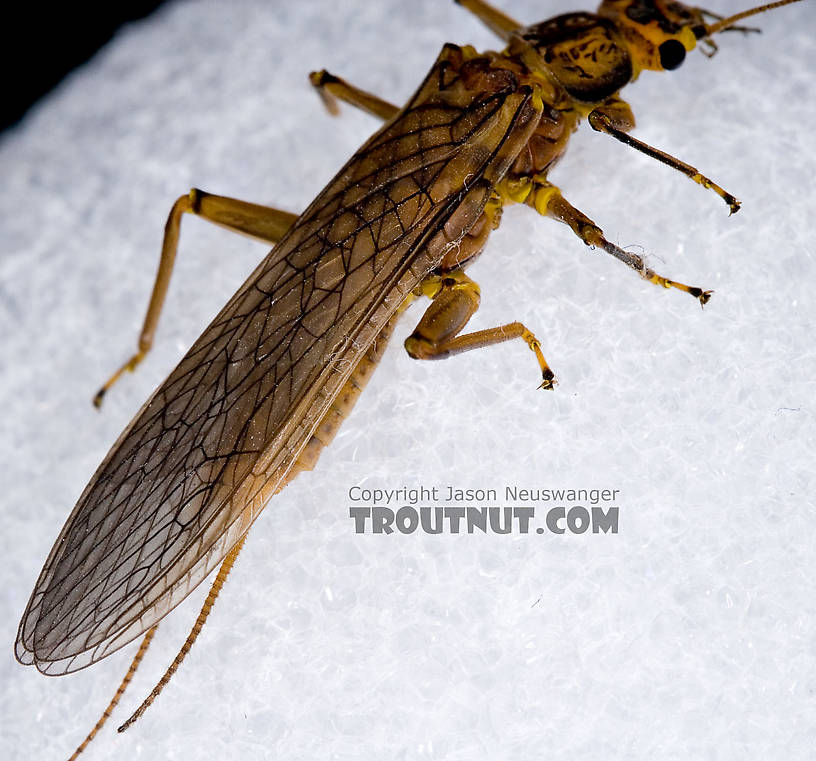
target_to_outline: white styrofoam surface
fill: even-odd
[[[350,419],[318,466],[275,499],[258,522],[207,627],[178,675],[146,716],[123,736],[106,727],[86,758],[193,759],[807,759],[816,745],[816,605],[813,600],[816,352],[811,337],[816,262],[810,221],[816,164],[813,1],[762,18],[763,36],[722,35],[720,54],[711,61],[696,53],[674,74],[647,75],[624,92],[639,119],[638,136],[700,167],[745,203],[734,218],[714,195],[604,137],[582,129],[552,179],[620,245],[641,247],[662,274],[717,290],[705,312],[681,294],[659,292],[607,257],[587,251],[564,227],[513,208],[470,273],[483,285],[477,328],[519,319],[537,332],[561,383],[553,394],[536,391],[536,365],[520,342],[432,364],[411,362],[398,345],[420,314],[412,311]],[[128,650],[70,678],[48,679],[15,663],[11,650],[19,617],[58,528],[117,433],[264,252],[255,244],[186,219],[180,258],[155,350],[136,375],[125,378],[98,415],[89,402],[99,382],[132,350],[153,276],[164,218],[174,198],[192,186],[298,211],[377,125],[348,107],[336,121],[324,114],[305,73],[323,66],[397,102],[408,97],[445,40],[494,47],[493,39],[464,10],[448,2],[198,2],[173,3],[150,21],[130,27],[0,142],[0,331],[0,423],[3,470],[0,554],[0,757],[27,759],[66,758],[105,706],[132,654]],[[616,536],[356,536],[348,512],[348,487],[359,483],[390,488],[406,485],[604,487],[621,489],[621,527]],[[201,603],[199,593],[167,619],[117,718],[124,719],[173,657]],[[503,6],[522,21],[539,20],[541,3],[519,0]],[[547,15],[581,7],[564,0],[547,5]],[[744,4],[722,0],[714,10],[732,13]]]

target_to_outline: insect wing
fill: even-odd
[[[236,293],[118,439],[85,490],[52,549],[21,621],[16,648],[17,658],[51,675],[72,672],[103,658],[150,628],[194,589],[244,533],[279,486],[332,401],[384,324],[450,246],[456,244],[478,217],[493,188],[536,126],[538,113],[527,88],[468,94],[457,78],[450,59],[462,53],[456,46],[446,46],[416,96],[355,154]]]

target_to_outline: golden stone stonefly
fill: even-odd
[[[303,470],[310,470],[348,413],[378,361],[397,318],[411,300],[425,294],[432,302],[405,345],[411,357],[431,360],[521,337],[535,354],[545,389],[552,389],[556,380],[533,333],[519,322],[461,334],[479,304],[479,288],[463,270],[482,251],[506,204],[521,203],[567,224],[585,244],[608,252],[654,284],[688,293],[705,305],[712,293],[665,278],[605,238],[599,226],[572,205],[547,178],[580,121],[680,171],[721,197],[733,213],[740,208],[736,198],[691,166],[630,136],[635,117],[619,91],[644,70],[675,70],[699,42],[710,56],[716,51],[714,35],[727,30],[753,31],[738,25],[742,19],[798,0],[781,0],[726,18],[669,0],[604,0],[596,12],[569,13],[525,27],[482,0],[459,0],[505,42],[503,51],[481,53],[469,46],[445,45],[415,95],[401,108],[365,92],[322,70],[309,78],[332,113],[339,98],[382,118],[385,123],[352,157],[300,216],[195,190],[176,201],[167,221],[159,271],[136,353],[104,385],[94,400],[96,405],[125,370],[133,370],[150,349],[175,259],[182,214],[189,213],[275,245],[118,439],[78,501],[48,556],[19,626],[16,658],[48,675],[67,674],[97,662],[140,636],[143,642],[109,708],[74,755],[80,753],[106,720],[134,673],[160,620],[217,567],[221,566],[188,641],[152,693],[121,729],[131,724],[157,696],[194,642],[254,520],[269,500]]]

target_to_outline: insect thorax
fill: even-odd
[[[634,72],[631,57],[624,41],[612,22],[591,13],[568,13],[531,26],[521,31],[511,43],[508,53],[520,56],[531,72],[538,73],[562,86],[571,99],[588,104],[600,104],[633,79]]]

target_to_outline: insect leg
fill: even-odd
[[[523,339],[535,354],[542,373],[542,388],[552,389],[556,382],[554,374],[545,360],[538,339],[520,321],[463,335],[458,335],[478,308],[480,301],[479,286],[460,269],[440,276],[432,276],[423,281],[421,288],[423,293],[433,299],[414,331],[405,341],[405,348],[413,359],[440,359],[458,353],[491,345],[518,338]]]
[[[674,288],[690,294],[700,301],[701,306],[707,303],[713,291],[705,291],[697,287],[692,287],[663,277],[647,266],[643,258],[638,255],[625,251],[609,241],[604,237],[603,232],[594,222],[564,199],[557,187],[544,183],[528,195],[527,203],[535,208],[540,214],[554,218],[568,225],[573,231],[586,245],[602,249],[636,271],[641,277],[650,282],[666,288]]]
[[[337,104],[337,98],[384,120],[388,120],[398,112],[400,108],[373,94],[356,87],[323,69],[309,74],[309,80],[316,89],[329,113],[334,116],[339,115],[339,108]]]
[[[698,184],[717,193],[728,205],[732,214],[739,210],[741,204],[736,198],[710,179],[700,173],[698,169],[663,151],[653,147],[631,136],[627,132],[634,127],[634,118],[628,105],[617,98],[594,110],[588,115],[588,122],[594,130],[610,135],[619,141],[681,172]]]
[[[125,371],[133,372],[152,346],[157,325],[169,285],[178,247],[182,214],[189,213],[228,229],[271,244],[277,243],[298,216],[276,209],[222,196],[213,195],[194,188],[186,195],[179,197],[172,207],[166,223],[158,270],[138,343],[138,349],[104,384],[94,397],[93,404],[100,408],[105,394],[117,381]]]
[[[475,15],[493,32],[502,39],[506,41],[510,39],[510,33],[526,26],[516,21],[484,0],[453,0],[458,4],[462,6]]]

